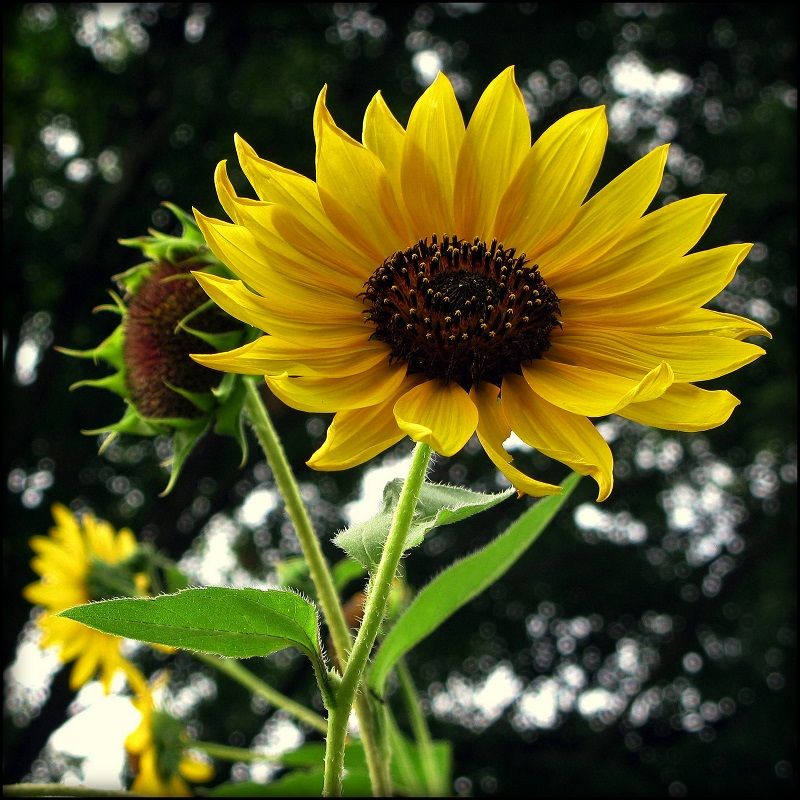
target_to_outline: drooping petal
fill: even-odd
[[[475,431],[478,421],[478,411],[467,393],[455,382],[445,383],[440,380],[429,380],[406,392],[394,405],[394,414],[399,428],[416,441],[428,443],[436,452],[446,456],[452,456],[463,447]]]
[[[471,388],[470,395],[479,413],[479,419],[477,427],[477,436],[486,453],[501,473],[509,480],[519,493],[534,496],[543,496],[561,493],[561,487],[541,482],[531,478],[512,465],[512,457],[503,447],[503,443],[511,433],[511,427],[506,418],[499,400],[499,387],[487,382],[481,382]]]
[[[648,371],[666,361],[673,370],[676,383],[688,383],[713,379],[735,370],[753,361],[765,352],[760,346],[719,336],[710,343],[708,336],[667,333],[638,333],[625,328],[617,330],[574,325],[565,327],[559,336],[554,336],[546,357],[551,360],[604,371],[614,374],[638,379],[644,371]]]
[[[523,375],[534,392],[555,406],[579,415],[595,417],[616,413],[630,403],[655,399],[663,394],[674,381],[673,371],[667,363],[661,362],[643,376],[638,381],[611,373],[582,366],[570,365],[547,359],[538,359],[522,367]]]
[[[326,440],[307,462],[308,466],[318,470],[328,471],[349,468],[365,462],[395,444],[407,435],[399,428],[394,416],[393,408],[398,398],[404,394],[419,381],[408,375],[398,391],[382,402],[374,406],[348,411],[338,411],[327,431]]]
[[[326,89],[322,89],[315,108],[314,129],[317,142],[316,169],[320,199],[330,220],[348,240],[357,244],[358,248],[370,256],[376,265],[396,251],[408,246],[408,233],[404,228],[389,177],[380,159],[367,148],[350,137],[336,126],[325,104]]]
[[[558,241],[568,230],[597,174],[605,147],[608,131],[604,106],[572,112],[556,122],[541,135],[527,154],[499,204],[492,235],[533,258]]]
[[[376,405],[382,402],[399,388],[406,374],[407,365],[403,364],[391,365],[382,363],[364,372],[349,376],[333,378],[325,377],[314,377],[266,376],[267,384],[276,396],[289,406],[303,411],[318,412],[335,412],[343,410],[358,409]]]
[[[501,390],[501,402],[513,430],[526,443],[548,456],[565,464],[580,474],[591,476],[598,484],[598,502],[606,499],[610,494],[613,484],[613,460],[609,447],[588,419],[561,409],[544,400],[533,391],[522,376],[510,374],[504,378]]]
[[[476,236],[483,240],[489,240],[497,235],[491,230],[500,200],[530,147],[530,124],[522,95],[514,80],[514,67],[509,67],[490,83],[480,98],[468,124],[459,155],[455,180],[454,209],[456,230],[461,238],[469,240]]]
[[[618,327],[642,327],[671,322],[685,314],[687,309],[697,309],[720,293],[731,281],[737,268],[751,248],[751,244],[734,244],[691,254],[672,262],[667,268],[640,287],[614,302],[608,302],[605,297],[561,298],[561,310],[566,318],[598,324],[606,323]]]
[[[543,275],[548,282],[568,273],[575,265],[581,265],[597,259],[618,241],[629,226],[640,218],[652,201],[661,183],[668,147],[664,145],[653,150],[614,179],[582,206],[571,222],[568,230],[559,241],[540,254],[530,254],[539,265]]]
[[[411,113],[404,140],[401,183],[406,207],[413,224],[412,238],[424,238],[434,234],[456,233],[453,203],[456,169],[465,131],[463,119],[451,83],[442,72],[437,77],[416,103]]]
[[[597,301],[613,297],[623,298],[664,271],[669,264],[676,262],[699,240],[722,202],[723,195],[700,195],[676,201],[645,216],[630,226],[623,238],[604,254],[587,265],[576,263],[569,272],[563,270],[551,283],[561,299],[593,299]]]
[[[724,424],[740,401],[728,391],[723,390],[713,391],[705,390],[690,384],[674,384],[660,398],[642,403],[633,403],[618,413],[622,416],[635,422],[663,429],[693,432],[708,430]]]
[[[228,352],[192,356],[195,361],[213,369],[253,375],[272,375],[345,377],[369,370],[380,362],[388,360],[389,347],[384,343],[367,339],[355,346],[343,348],[310,349],[305,342],[289,341],[273,336],[265,336]]]

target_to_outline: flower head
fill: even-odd
[[[697,431],[723,424],[739,401],[727,391],[708,391],[693,385],[734,371],[765,352],[742,338],[768,333],[752,321],[701,307],[728,284],[751,245],[738,244],[687,254],[696,244],[722,202],[721,195],[699,195],[646,213],[661,183],[668,148],[657,147],[586,201],[608,139],[603,107],[571,112],[542,133],[534,144],[523,99],[510,67],[487,86],[466,128],[450,81],[441,73],[417,102],[404,129],[377,93],[365,112],[362,145],[335,125],[322,90],[315,110],[316,182],[262,159],[237,136],[238,159],[259,200],[237,197],[221,163],[215,176],[218,195],[233,224],[195,214],[208,245],[240,280],[197,274],[208,295],[231,314],[268,334],[229,353],[194,356],[198,362],[218,369],[264,375],[272,391],[291,407],[312,412],[336,412],[325,442],[308,463],[317,469],[334,470],[360,464],[407,436],[453,456],[475,433],[492,461],[522,494],[554,494],[560,487],[532,479],[516,468],[502,444],[513,430],[525,443],[596,481],[603,500],[612,489],[612,452],[589,419],[616,413],[640,423],[673,430]]]
[[[80,381],[71,387],[90,386],[107,389],[124,398],[127,410],[118,422],[86,433],[109,433],[103,444],[103,450],[121,433],[150,436],[165,434],[174,437],[170,479],[164,494],[172,488],[190,451],[212,423],[216,432],[235,437],[245,453],[246,444],[240,412],[243,398],[241,379],[229,374],[221,380],[189,358],[191,352],[213,353],[241,343],[246,333],[206,297],[190,273],[196,270],[212,269],[225,270],[208,251],[194,222],[180,209],[170,206],[184,227],[179,238],[151,231],[151,235],[121,242],[140,249],[150,259],[115,277],[124,294],[122,298],[111,292],[114,304],[99,307],[122,316],[121,324],[96,348],[83,351],[57,348],[68,355],[105,361],[117,371],[101,379]]]
[[[79,520],[64,505],[56,504],[51,508],[55,524],[47,536],[33,536],[29,543],[37,555],[30,564],[41,579],[25,587],[22,595],[30,602],[43,607],[45,611],[37,621],[43,633],[41,647],[57,646],[62,662],[75,661],[70,678],[70,689],[77,690],[99,671],[104,689],[108,692],[115,673],[121,669],[129,678],[136,670],[120,652],[121,639],[95,630],[68,619],[55,616],[57,612],[94,600],[100,600],[115,596],[143,594],[147,586],[147,578],[136,570],[137,543],[132,532],[126,528],[115,532],[109,524],[87,513]]]
[[[214,774],[212,766],[186,753],[186,734],[182,723],[166,711],[157,707],[154,695],[166,679],[165,678],[149,687],[143,679],[134,686],[137,694],[134,704],[141,714],[140,724],[126,739],[125,746],[132,770],[136,775],[131,788],[134,793],[157,796],[192,796],[187,782],[205,782],[211,780]]]

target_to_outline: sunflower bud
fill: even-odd
[[[219,381],[219,375],[189,358],[190,353],[213,353],[245,343],[249,331],[210,302],[191,273],[195,270],[227,275],[225,267],[210,253],[192,219],[177,207],[167,204],[182,226],[181,236],[172,236],[150,230],[150,235],[121,241],[124,245],[138,248],[149,260],[113,277],[122,293],[110,292],[113,302],[97,309],[119,314],[122,323],[98,346],[90,350],[57,349],[68,355],[102,361],[116,370],[103,378],[79,381],[71,387],[90,386],[109,390],[123,398],[127,406],[122,418],[113,424],[84,432],[93,435],[107,433],[101,452],[121,433],[148,436],[171,435],[173,443],[169,482],[163,494],[170,492],[190,451],[210,427],[220,434],[233,436],[241,448],[244,462],[246,450],[242,411],[245,389],[242,376],[227,374]]]

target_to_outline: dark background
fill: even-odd
[[[175,491],[162,500],[165,474],[158,465],[165,442],[129,438],[98,457],[96,438],[78,433],[121,417],[121,402],[95,389],[67,392],[71,382],[102,374],[102,368],[57,354],[52,345],[89,348],[110,332],[117,318],[90,313],[106,299],[111,276],[137,263],[136,253],[115,243],[150,226],[171,230],[162,199],[222,217],[211,179],[218,159],[235,159],[232,134],[237,131],[265,157],[313,177],[312,105],[323,82],[337,123],[358,137],[363,110],[378,88],[402,123],[422,89],[414,65],[440,57],[468,114],[486,83],[511,63],[534,113],[534,135],[567,111],[604,102],[609,109],[612,133],[598,186],[663,140],[675,142],[660,199],[709,191],[729,194],[700,246],[747,240],[758,244],[714,307],[757,318],[775,335],[761,360],[706,387],[731,389],[743,402],[722,429],[693,435],[652,431],[612,417],[603,427],[613,440],[617,483],[610,501],[593,508],[593,489],[586,480],[545,536],[505,577],[411,654],[410,667],[431,704],[433,735],[454,741],[456,792],[475,795],[532,793],[543,796],[739,796],[794,792],[796,476],[795,401],[795,69],[796,17],[789,4],[292,4],[133,4],[106,28],[94,5],[4,6],[4,452],[7,481],[3,528],[5,589],[4,660],[9,665],[30,609],[19,592],[32,579],[27,538],[48,529],[53,501],[86,508],[180,558],[213,514],[237,507],[252,488],[272,486],[257,450],[241,471],[233,442],[208,438],[191,458]],[[317,488],[314,515],[325,540],[344,524],[337,507],[357,497],[364,467],[334,474],[313,474],[303,463],[323,438],[326,419],[295,412],[274,401],[270,405],[300,479]],[[12,693],[6,700],[4,784],[24,779],[72,699],[62,669],[37,707],[22,709]],[[443,531],[407,560],[407,580],[414,587],[500,530],[530,499]],[[220,681],[218,700],[201,703],[192,715],[201,739],[248,745],[272,711],[253,712],[243,692]],[[297,548],[280,509],[253,528],[231,517],[240,564],[257,578],[269,578],[275,559]],[[487,717],[457,690],[512,671],[522,692],[557,690],[560,708],[549,716],[524,715],[524,702]],[[495,471],[481,451],[470,448],[437,464],[433,478],[487,489]],[[312,703],[313,689],[301,660],[275,658],[251,665],[285,691]],[[522,451],[516,457],[539,478],[559,481],[563,466]],[[38,761],[36,779],[58,778],[59,762]],[[196,667],[179,660],[174,680],[187,683]],[[648,79],[631,87],[623,79],[637,70]]]

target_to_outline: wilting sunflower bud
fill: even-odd
[[[220,275],[228,272],[209,251],[192,219],[177,207],[167,204],[183,226],[181,236],[170,236],[151,230],[150,236],[121,240],[121,244],[138,248],[150,260],[114,277],[123,294],[110,293],[114,303],[97,308],[121,315],[121,324],[96,348],[80,351],[57,347],[66,354],[106,362],[117,371],[100,379],[78,381],[71,388],[86,386],[106,389],[122,397],[127,405],[123,417],[114,424],[84,432],[92,435],[107,433],[101,452],[121,433],[148,436],[171,435],[173,443],[169,482],[163,494],[170,492],[189,453],[210,426],[216,433],[233,436],[240,445],[244,459],[246,451],[242,412],[245,387],[241,376],[228,373],[223,377],[192,360],[189,353],[212,353],[245,343],[249,330],[210,302],[190,272],[203,271]]]

